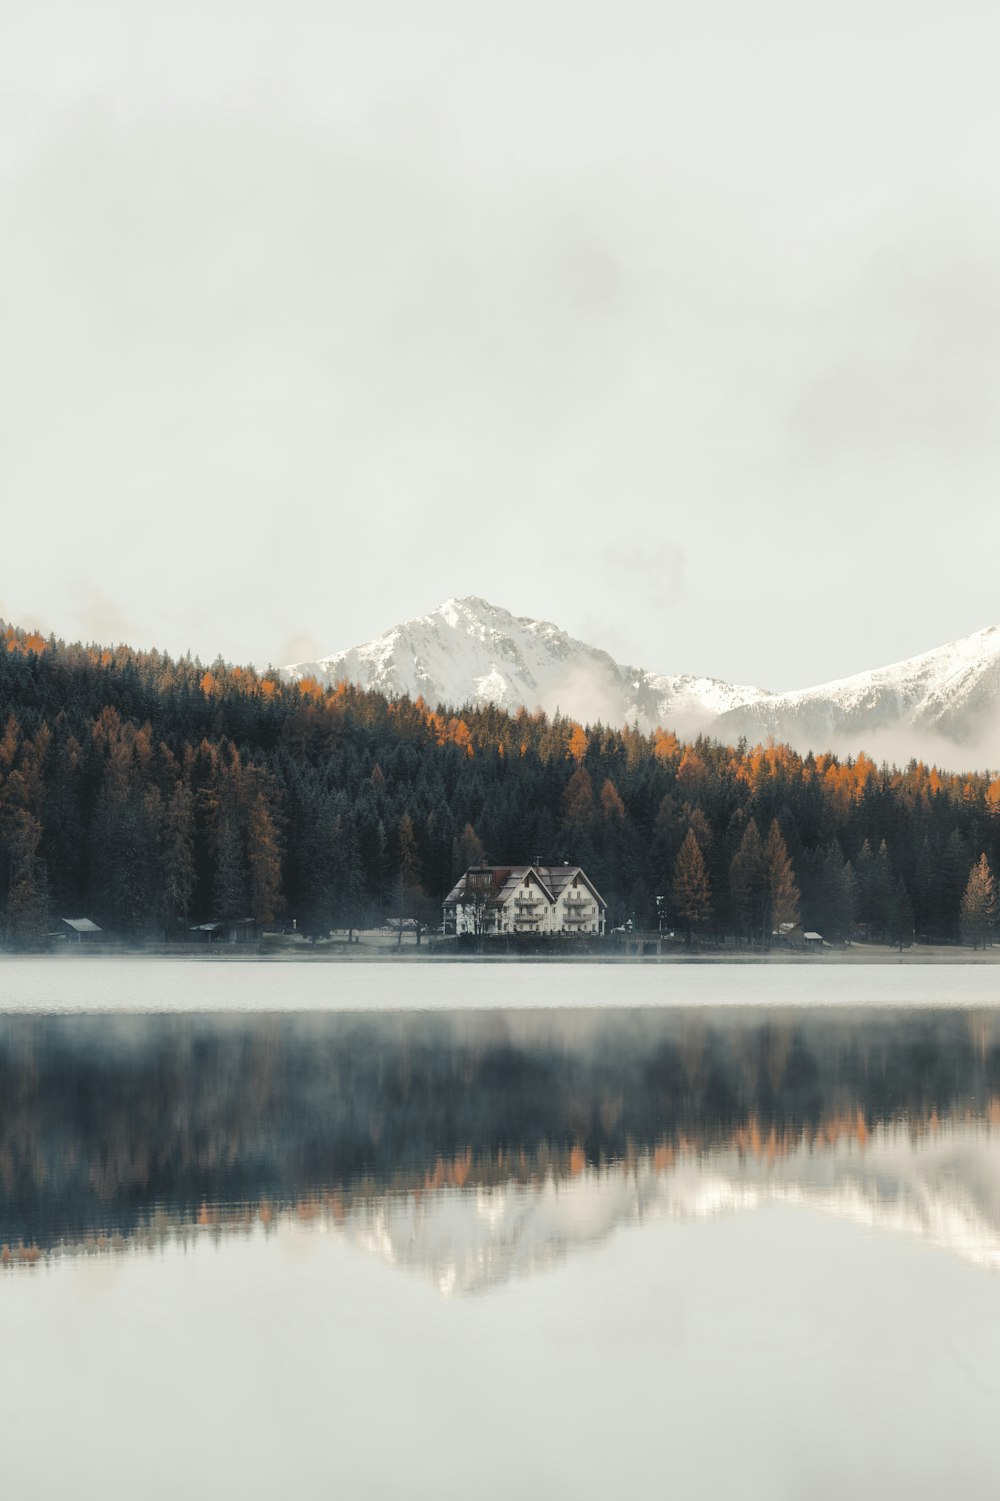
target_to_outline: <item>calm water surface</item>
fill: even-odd
[[[746,971],[684,970],[679,1006],[664,1004],[665,970],[483,966],[424,969],[100,964],[0,966],[0,1433],[5,1497],[84,1496],[581,1497],[996,1497],[1000,1482],[1000,1019],[989,969],[919,972],[908,1006],[895,968],[864,974],[865,1007],[830,1003],[824,973],[752,970],[752,1007],[735,1006]],[[317,985],[335,986],[337,1010],[321,1010]],[[164,994],[185,1010],[157,1015]],[[574,983],[584,1008],[565,1009]]]

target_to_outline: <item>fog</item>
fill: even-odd
[[[4,554],[0,614],[26,627],[265,664],[345,649],[454,595],[480,594],[518,613],[549,619],[627,662],[789,689],[905,657],[993,622],[1000,457],[1000,217],[993,146],[1000,124],[993,74],[1000,24],[993,7],[852,0],[824,13],[779,0],[619,6],[517,0],[498,14],[444,0],[420,5],[211,0],[156,9],[115,0],[45,0],[6,12],[0,71],[1,434]]]

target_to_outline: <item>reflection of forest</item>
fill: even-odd
[[[573,1179],[616,1163],[658,1166],[722,1150],[761,1162],[856,1142],[885,1125],[929,1134],[944,1121],[1000,1124],[1000,1014],[993,1012],[623,1012],[277,1017],[6,1017],[0,1023],[0,1237],[8,1259],[29,1260],[62,1243],[83,1246],[149,1239],[178,1226],[244,1225],[284,1213],[341,1217],[354,1203],[395,1190],[528,1184]]]

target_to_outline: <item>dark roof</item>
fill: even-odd
[[[547,866],[531,865],[509,866],[479,866],[468,869],[444,899],[444,905],[452,905],[464,900],[468,876],[474,872],[487,872],[491,877],[486,897],[487,905],[503,905],[528,874],[532,875],[550,901],[554,903],[576,876],[582,879],[601,906],[607,905],[581,867],[574,865]]]

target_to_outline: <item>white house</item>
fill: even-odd
[[[605,934],[606,903],[581,867],[566,864],[558,866],[475,866],[466,871],[444,901],[445,931],[455,934],[576,933]]]

